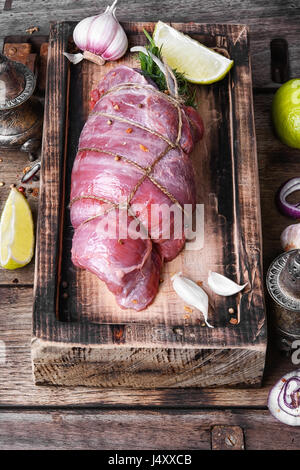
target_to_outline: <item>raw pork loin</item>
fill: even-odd
[[[161,92],[138,71],[125,66],[119,66],[108,73],[93,92],[94,106],[80,136],[78,151],[72,171],[71,200],[71,221],[75,230],[72,248],[72,261],[76,266],[87,269],[98,276],[114,294],[119,305],[123,308],[144,309],[154,300],[158,290],[161,266],[164,260],[169,261],[175,258],[183,247],[185,242],[184,233],[179,239],[174,237],[171,216],[171,237],[165,238],[161,223],[150,223],[151,204],[172,206],[173,205],[195,204],[195,186],[193,168],[188,155],[192,150],[195,142],[203,136],[203,126],[201,118],[193,108],[179,105],[177,101]],[[107,228],[112,220],[116,222],[117,235],[125,229],[126,236],[108,236]],[[141,226],[140,231],[144,236],[136,237],[132,226],[139,221]],[[149,231],[146,237],[144,227]]]

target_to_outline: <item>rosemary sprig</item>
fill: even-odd
[[[165,76],[157,65],[150,56],[143,53],[139,51],[139,57],[141,69],[145,75],[155,82],[159,89],[159,90],[163,91],[167,90],[167,86]],[[196,107],[196,90],[186,79],[183,74],[173,70],[173,72],[177,80],[178,85],[178,89],[179,95],[183,98],[185,105],[190,106]],[[161,49],[156,46],[152,38],[146,30],[143,30],[145,35],[148,40],[148,44],[145,46],[150,52],[161,60],[162,60]]]

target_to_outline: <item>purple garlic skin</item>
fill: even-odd
[[[110,61],[119,59],[124,55],[128,47],[128,40],[124,30],[116,18],[115,13],[117,0],[115,0],[113,4],[109,7],[102,14],[86,18],[79,22],[76,26],[73,33],[73,38],[76,45],[83,51],[88,51],[103,58],[104,61]]]

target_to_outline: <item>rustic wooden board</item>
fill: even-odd
[[[152,307],[142,314],[118,309],[102,283],[88,273],[76,270],[70,262],[71,231],[66,208],[70,183],[69,178],[81,128],[86,118],[88,95],[106,69],[87,63],[69,68],[62,54],[66,48],[73,25],[68,23],[52,25],[49,43],[48,82],[44,131],[41,200],[39,219],[35,290],[33,357],[36,381],[74,385],[82,383],[91,385],[156,387],[255,384],[260,382],[264,365],[266,338],[262,287],[259,195],[252,99],[252,89],[248,50],[247,27],[237,25],[216,25],[174,24],[178,28],[187,32],[208,45],[226,48],[235,62],[234,70],[224,81],[211,87],[199,87],[199,109],[206,125],[206,137],[193,154],[199,187],[198,202],[205,203],[205,249],[199,254],[185,252],[166,267],[163,286]],[[176,298],[170,287],[170,273],[181,269],[195,280],[205,280],[209,269],[229,274],[239,282],[249,282],[249,287],[234,301],[212,297],[214,329],[201,328],[198,314],[184,315],[184,304]],[[153,30],[153,24],[129,24],[124,25],[132,45],[143,42],[142,28]],[[111,372],[104,368],[91,376],[91,367],[105,357],[106,365],[112,361]],[[234,307],[241,322],[235,327],[229,325],[228,307]],[[61,291],[60,281],[68,282],[68,301],[60,302]],[[119,62],[132,63],[132,59],[127,56]],[[202,367],[209,357],[213,365]],[[66,360],[74,365],[71,369],[64,366]],[[70,344],[77,348],[70,356]],[[223,368],[223,374],[215,374]]]
[[[69,410],[6,410],[0,412],[1,425],[0,430],[0,443],[1,449],[74,450],[78,449],[141,450],[161,450],[165,449],[206,450],[212,449],[212,437],[216,426],[227,426],[222,449],[234,450],[234,445],[226,445],[226,436],[233,444],[232,433],[238,428],[244,437],[246,450],[298,450],[300,441],[300,429],[286,426],[273,418],[268,411],[256,410],[240,410],[224,411],[220,410],[192,411],[187,410],[177,411],[137,411]]]
[[[256,266],[260,264],[260,247],[256,240],[259,229],[256,218],[259,201],[257,189],[257,171],[253,163],[248,166],[248,159],[241,160],[241,155],[248,155],[249,160],[256,159],[255,152],[251,148],[254,144],[252,113],[250,109],[250,124],[247,106],[247,73],[237,64],[238,70],[233,78],[211,87],[197,87],[198,108],[205,124],[205,137],[197,146],[191,156],[196,173],[197,203],[204,204],[205,218],[204,249],[192,251],[187,243],[185,250],[173,261],[164,265],[161,277],[163,281],[155,301],[145,311],[137,312],[133,309],[122,310],[116,303],[114,295],[109,292],[105,284],[89,271],[75,268],[71,260],[71,251],[73,232],[70,220],[70,209],[66,207],[64,223],[61,281],[68,283],[68,289],[62,288],[60,293],[59,318],[65,321],[85,321],[104,323],[137,322],[142,324],[149,323],[159,325],[198,325],[204,323],[201,314],[195,310],[191,313],[184,309],[185,305],[172,288],[171,274],[182,270],[188,278],[201,281],[210,294],[211,306],[209,321],[216,326],[224,327],[229,321],[228,309],[233,307],[238,317],[248,315],[248,310],[262,309],[262,300],[253,301],[253,295],[261,296],[260,267],[256,273]],[[80,67],[70,67],[69,123],[65,191],[65,200],[70,201],[71,173],[80,133],[89,113],[90,92],[110,69],[115,67],[116,63],[108,63],[102,68],[85,60]],[[248,283],[253,287],[237,298],[225,299],[210,292],[206,282],[209,270],[233,276],[238,283]],[[243,33],[243,28],[238,32],[233,31],[228,40],[223,30],[212,34],[209,29],[196,37],[210,45],[231,49],[227,41],[235,41],[235,34]],[[139,29],[131,29],[131,44],[139,43],[144,40]],[[129,54],[118,63],[139,67],[135,55]],[[247,135],[239,135],[239,116],[244,116]],[[240,147],[233,149],[233,139],[242,139]],[[198,26],[185,27],[190,32],[201,31]],[[233,94],[232,87],[239,87]],[[243,248],[244,236],[247,249]],[[248,53],[245,47],[241,55]],[[258,273],[258,285],[254,285]],[[247,196],[252,191],[252,197]]]
[[[0,340],[5,341],[6,349],[6,363],[0,365],[1,378],[0,391],[0,406],[37,407],[57,407],[78,406],[111,408],[115,407],[146,408],[181,408],[230,407],[265,408],[270,388],[285,374],[292,371],[295,367],[289,359],[280,355],[274,348],[274,341],[270,338],[263,383],[262,388],[241,389],[241,388],[169,389],[143,390],[139,389],[101,389],[93,387],[60,387],[50,386],[36,387],[32,380],[31,354],[30,347],[33,292],[31,287],[1,287],[0,288]]]

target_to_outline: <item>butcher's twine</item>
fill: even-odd
[[[161,159],[167,155],[169,151],[177,147],[181,150],[179,145],[182,134],[182,114],[181,109],[182,101],[178,95],[178,89],[177,82],[172,71],[168,68],[169,73],[174,81],[175,87],[175,96],[171,96],[164,93],[155,88],[151,85],[136,83],[126,83],[113,87],[108,90],[100,97],[99,101],[106,95],[128,88],[144,89],[148,89],[158,94],[177,108],[178,116],[178,129],[176,141],[172,142],[166,137],[156,131],[124,117],[98,111],[91,113],[92,117],[94,115],[102,116],[132,125],[148,132],[167,142],[167,146],[155,159],[151,166],[145,168],[133,161],[121,155],[105,149],[89,147],[78,148],[78,152],[88,151],[92,151],[114,156],[115,159],[121,160],[136,167],[138,169],[144,173],[132,190],[125,204],[126,208],[130,215],[136,218],[135,214],[130,209],[130,204],[134,196],[138,189],[147,177],[155,185],[175,204],[183,210],[182,206],[172,194],[151,175],[155,166]],[[92,195],[81,195],[72,199],[69,204],[70,208],[76,202],[80,200],[87,199],[98,201],[102,203],[110,204],[111,207],[83,221],[80,225],[84,224],[106,214],[110,211],[116,209],[124,208],[124,202],[118,203],[99,197]],[[168,88],[170,90],[169,78],[167,73],[166,79]]]

